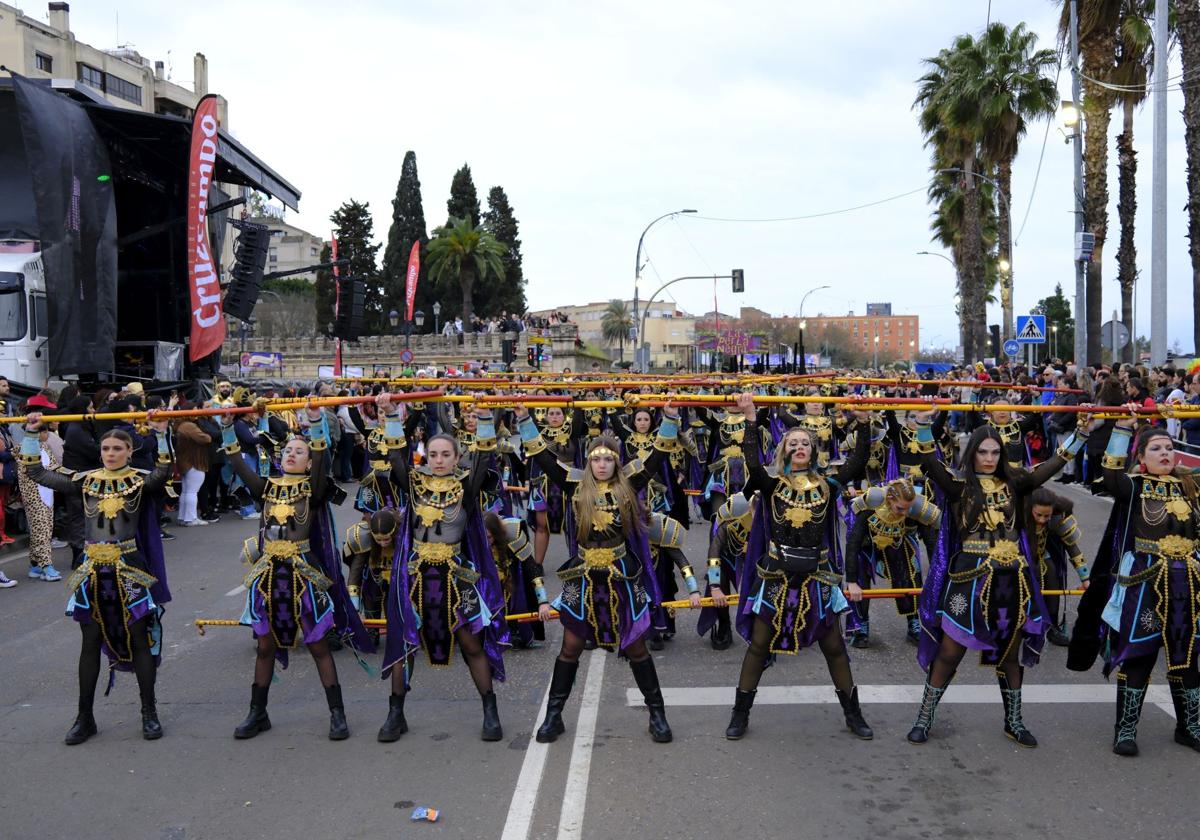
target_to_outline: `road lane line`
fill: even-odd
[[[1029,684],[1024,687],[1022,702],[1037,704],[1116,703],[1116,683],[1106,684]],[[838,702],[831,685],[807,686],[768,686],[759,688],[754,705],[822,704],[833,705]],[[733,698],[733,687],[680,687],[662,689],[666,706],[731,706]],[[859,691],[862,704],[918,704],[922,698],[923,684],[905,685],[859,685]],[[952,683],[942,700],[941,704],[1000,704],[1000,695],[995,685]],[[1146,701],[1168,711],[1172,709],[1168,687],[1160,685],[1150,685]],[[627,689],[627,706],[643,705],[643,698],[637,689]]]
[[[557,840],[577,840],[581,837],[584,819],[591,759],[595,736],[604,669],[607,657],[603,650],[594,650],[591,654],[586,678],[562,803]]]
[[[529,834],[538,792],[544,771],[549,745],[535,741],[534,733],[545,715],[550,689],[549,683],[532,726],[529,742],[527,746],[500,840],[527,840]]]
[[[224,597],[230,597],[238,595],[246,591],[244,585],[240,584],[238,586],[226,593]]]

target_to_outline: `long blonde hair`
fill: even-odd
[[[775,451],[773,466],[779,476],[786,474],[790,468],[790,458],[786,450],[786,442],[789,436],[796,434],[803,434],[808,437],[810,444],[810,458],[808,468],[809,472],[817,468],[818,457],[817,442],[810,430],[798,425],[787,430],[780,439]],[[749,426],[745,433],[751,433]]]
[[[599,447],[609,448],[615,455],[615,467],[610,488],[619,508],[623,531],[627,537],[638,537],[645,530],[645,511],[632,484],[623,472],[619,454],[621,445],[611,434],[603,433],[592,441],[588,447],[589,461],[591,451]],[[591,536],[594,516],[598,508],[600,489],[589,464],[584,465],[582,479],[572,499],[577,522],[577,539],[582,543]]]

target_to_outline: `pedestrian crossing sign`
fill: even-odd
[[[1016,317],[1016,342],[1026,344],[1046,342],[1046,315],[1025,315]]]

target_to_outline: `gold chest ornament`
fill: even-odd
[[[823,508],[826,502],[823,482],[815,480],[806,474],[793,478],[783,478],[777,488],[772,500],[782,507],[778,519],[797,529],[823,517]]]
[[[745,433],[746,422],[744,417],[735,417],[728,413],[722,418],[720,430],[722,440],[728,442],[737,443],[739,444],[743,442]]]
[[[829,417],[814,415],[806,415],[801,423],[802,427],[815,434],[819,440],[826,441],[830,440],[832,436],[832,421]]]
[[[1181,483],[1173,476],[1157,476],[1152,478],[1148,477],[1144,478],[1141,496],[1143,501],[1155,501],[1163,503],[1164,508],[1167,513],[1178,520],[1188,520],[1192,514],[1192,508],[1187,499]]]
[[[988,530],[995,530],[1005,523],[1009,506],[1011,502],[1011,495],[1008,486],[1001,481],[992,477],[985,476],[980,478],[980,483],[984,493],[985,508],[980,517],[981,524]]]
[[[307,514],[298,514],[299,503],[311,497],[311,485],[307,476],[284,476],[269,479],[264,494],[263,505],[264,513],[269,523],[282,526],[293,520],[299,523],[307,518]]]
[[[412,475],[413,496],[416,503],[413,508],[414,513],[422,526],[427,527],[447,519],[447,510],[462,502],[464,490],[461,480],[455,476],[436,476],[414,471]]]
[[[89,515],[93,515],[97,511],[104,517],[111,520],[128,507],[136,508],[144,482],[142,475],[132,468],[127,467],[121,470],[111,471],[104,469],[96,470],[88,474],[83,481],[82,490]]]
[[[881,550],[885,549],[900,542],[903,537],[905,529],[905,517],[897,516],[885,509],[878,509],[872,513],[868,523],[874,545]]]
[[[641,433],[635,432],[628,437],[628,443],[634,451],[636,457],[645,460],[653,450],[654,444],[654,439],[647,433]]]

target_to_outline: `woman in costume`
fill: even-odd
[[[1068,559],[1074,568],[1084,589],[1089,585],[1089,569],[1078,543],[1079,525],[1073,514],[1073,505],[1069,500],[1054,493],[1045,487],[1040,487],[1030,495],[1030,517],[1036,538],[1030,543],[1039,562],[1040,585],[1043,591],[1063,589],[1066,585]],[[1061,596],[1044,596],[1051,624],[1046,640],[1057,646],[1065,646],[1069,644]]]
[[[156,712],[155,681],[161,654],[163,605],[171,600],[153,496],[165,487],[174,471],[166,437],[167,422],[150,420],[157,439],[157,464],[151,473],[130,466],[135,444],[127,432],[114,429],[101,434],[99,445],[101,468],[77,473],[48,471],[41,463],[39,429],[41,414],[28,414],[19,459],[27,477],[67,498],[73,496],[82,500],[85,542],[82,563],[66,581],[71,594],[66,613],[81,625],[82,643],[79,661],[79,714],[65,737],[65,744],[77,746],[98,732],[93,707],[102,650],[110,662],[110,689],[117,670],[135,672],[141,699],[142,735],[147,740],[159,739],[164,734]]]
[[[241,623],[252,628],[257,644],[250,712],[235,729],[235,738],[248,739],[272,728],[266,707],[276,659],[286,669],[289,651],[304,643],[314,659],[330,712],[329,739],[343,740],[349,737],[340,684],[327,637],[333,630],[356,650],[369,651],[373,648],[344,583],[327,505],[328,481],[327,413],[318,408],[307,408],[300,416],[308,421],[307,438],[292,437],[282,447],[279,476],[262,476],[243,458],[232,422],[222,427],[224,447],[233,470],[262,509],[257,536],[246,541],[243,557],[253,566],[243,580],[247,593]]]
[[[527,409],[518,405],[516,412],[525,449],[569,501],[571,514],[567,531],[571,558],[557,573],[563,582],[562,594],[553,603],[563,627],[563,642],[553,670],[546,717],[536,735],[538,742],[552,742],[565,731],[561,714],[572,689],[585,641],[626,656],[649,711],[649,731],[653,740],[664,744],[672,739],[655,668],[644,640],[651,629],[653,608],[660,602],[646,534],[645,511],[637,496],[657,471],[678,432],[678,413],[667,404],[655,447],[646,461],[634,460],[622,466],[617,439],[606,433],[589,440],[585,467],[579,468],[560,462],[534,424]],[[549,619],[549,604],[538,607],[544,621]]]
[[[730,497],[717,513],[715,525],[711,532],[708,552],[705,597],[713,598],[714,606],[701,609],[697,624],[697,633],[702,636],[711,632],[710,641],[713,650],[725,650],[732,645],[732,634],[727,596],[736,592],[738,570],[744,562],[756,498],[748,500],[742,492]]]
[[[1050,620],[1042,597],[1025,515],[1027,496],[1055,475],[1086,442],[1086,434],[1069,437],[1054,455],[1031,471],[1013,467],[1003,434],[991,422],[976,429],[969,438],[958,475],[936,458],[929,411],[916,415],[925,475],[944,492],[952,514],[952,526],[939,545],[921,594],[920,615],[924,631],[918,647],[918,660],[928,673],[917,718],[907,737],[912,744],[926,743],[937,707],[968,648],[981,651],[981,664],[995,668],[1005,712],[1004,733],[1021,746],[1035,748],[1038,742],[1022,720],[1022,690],[1024,667],[1037,663]]]
[[[1176,715],[1175,742],[1200,752],[1200,671],[1196,668],[1200,641],[1200,499],[1194,475],[1177,466],[1174,443],[1164,428],[1145,428],[1140,431],[1135,448],[1138,472],[1125,472],[1135,415],[1116,421],[1102,463],[1105,485],[1116,501],[1113,512],[1114,544],[1117,548],[1110,596],[1102,615],[1109,644],[1105,673],[1118,668],[1118,691],[1113,751],[1120,756],[1138,755],[1136,735],[1147,687],[1160,650],[1165,653],[1167,680]]]
[[[544,564],[551,533],[562,533],[565,514],[563,490],[557,485],[551,482],[537,460],[527,457],[529,481],[529,507],[534,534],[535,562]],[[588,433],[581,411],[575,410],[570,413],[560,406],[550,406],[543,409],[534,408],[534,419],[544,410],[543,418],[536,426],[557,460],[574,466],[578,460],[579,439]]]
[[[743,393],[736,399],[747,425],[742,447],[749,474],[746,492],[761,494],[738,581],[740,597],[736,627],[750,645],[744,657],[726,738],[734,741],[744,736],[761,674],[775,654],[795,655],[799,650],[817,643],[824,655],[849,730],[861,739],[874,737],[862,714],[838,615],[849,610],[841,589],[841,577],[831,558],[837,537],[836,501],[843,487],[862,476],[870,436],[861,433],[851,456],[833,475],[823,475],[818,464],[819,446],[814,432],[799,426],[789,429],[779,442],[770,471],[763,464],[753,394]],[[857,584],[847,583],[847,595],[862,598]],[[865,412],[854,412],[857,426],[867,423]]]
[[[476,455],[469,473],[458,469],[460,455],[455,438],[444,434],[432,435],[426,445],[427,464],[411,468],[404,455],[403,420],[387,394],[380,394],[376,401],[392,455],[392,480],[407,498],[393,562],[391,584],[385,610],[388,633],[382,675],[392,683],[388,714],[377,736],[380,742],[393,742],[408,730],[403,708],[417,651],[424,650],[431,667],[450,667],[457,647],[463,655],[483,706],[482,741],[499,741],[503,736],[492,680],[504,681],[502,648],[508,644],[503,591],[485,533],[479,495],[488,474],[487,464],[496,444],[491,413],[476,412]]]
[[[367,618],[378,618],[382,616],[382,609],[391,582],[393,546],[401,514],[394,508],[383,508],[370,515],[369,520],[357,522],[347,529],[343,543],[343,556],[348,567],[347,588],[354,606]],[[372,632],[372,638],[377,640],[378,632]]]
[[[923,542],[929,555],[933,555],[942,512],[927,498],[917,494],[911,482],[905,478],[898,478],[881,487],[872,487],[853,501],[854,523],[847,538],[845,577],[865,590],[871,589],[877,576],[885,579],[890,587],[919,589],[923,585],[918,546]],[[907,639],[915,645],[919,640],[920,631],[916,597],[910,595],[895,599],[896,611],[907,620]],[[869,600],[864,599],[852,605],[860,624],[851,645],[859,649],[869,647]]]
[[[515,517],[502,517],[490,511],[484,514],[484,524],[504,597],[506,615],[530,612],[541,603],[545,596],[543,567],[534,560],[532,541],[526,521]],[[545,638],[544,624],[541,620],[521,622],[509,620],[508,626],[513,645],[518,648],[537,648]]]

